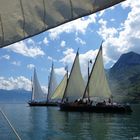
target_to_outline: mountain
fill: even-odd
[[[111,90],[114,95],[115,99],[119,101],[132,102],[140,102],[140,55],[134,52],[128,52],[130,53],[123,54],[114,65],[109,71],[108,69],[108,76],[111,89]]]
[[[6,90],[0,89],[0,103],[24,103],[29,101],[31,97],[31,92],[23,90],[24,89],[12,90]]]

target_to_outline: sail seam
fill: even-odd
[[[44,27],[46,30],[46,13],[45,4],[45,0],[43,0],[43,5],[44,13],[43,17]]]
[[[25,38],[25,18],[23,6],[22,0],[18,0],[20,1],[20,5],[22,14],[23,20],[23,28],[22,26],[23,30],[23,35]]]
[[[3,46],[4,40],[4,35],[3,24],[1,14],[0,15],[0,24],[2,33],[2,37],[1,41],[2,39],[1,43]]]
[[[70,4],[71,12],[71,17],[73,20],[73,7],[72,0],[70,0]]]

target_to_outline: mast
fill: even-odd
[[[47,98],[47,103],[49,99],[48,98],[49,98],[49,94],[50,90],[49,92],[50,86],[50,76],[48,76],[48,91]]]
[[[91,75],[93,71],[98,57],[100,52],[102,49],[102,45],[103,41],[102,41],[97,55],[95,59],[95,61],[90,74],[88,77],[88,81],[83,95],[82,100],[84,99],[86,95],[86,90],[88,93],[88,99],[90,99],[89,94],[89,82],[91,78]]]
[[[33,86],[32,75],[31,77],[31,100],[32,102],[33,94]]]
[[[51,80],[53,69],[53,63],[52,61],[52,66],[50,76],[48,76],[48,82],[49,80],[48,85],[48,90],[47,99],[47,103],[49,101],[50,89],[51,84]]]
[[[78,48],[75,59],[74,60],[74,64],[73,62],[72,68],[70,73],[69,78],[68,78],[67,79],[67,84],[64,92],[63,97],[61,101],[62,102],[63,102],[66,94],[67,86],[68,88],[69,79],[70,79],[72,71],[74,67],[76,60],[76,59],[79,55],[79,48]],[[67,77],[68,77],[68,70],[67,68]]]

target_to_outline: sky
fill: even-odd
[[[50,72],[51,66],[53,60],[56,76],[59,83],[65,73],[65,66],[68,65],[69,72],[70,70],[76,53],[79,47],[79,49],[81,70],[84,78],[87,74],[87,63],[89,59],[94,61],[101,43],[103,39],[103,50],[104,66],[106,70],[112,67],[114,63],[118,60],[121,54],[133,51],[140,54],[140,1],[136,0],[127,0],[122,3],[107,9],[88,16],[83,17],[71,22],[62,25],[30,38],[8,46],[0,49],[0,89],[12,90],[13,89],[24,89],[30,91],[31,89],[31,76],[33,75],[33,71],[34,67],[36,68],[38,79],[45,93],[47,92],[48,79]]]

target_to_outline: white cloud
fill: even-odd
[[[104,15],[105,11],[106,10],[103,10],[99,12],[98,15],[100,17]]]
[[[60,44],[60,45],[63,49],[66,45],[66,43],[63,39]]]
[[[35,41],[34,43],[33,39],[29,38],[27,41],[28,44],[34,45]]]
[[[77,19],[73,21],[66,23],[58,27],[54,28],[50,30],[49,31],[49,36],[51,40],[54,40],[60,37],[58,36],[63,33],[69,33],[73,32],[77,34],[80,33],[85,34],[86,30],[90,23],[91,24],[92,24],[96,22],[96,14],[93,14],[85,18],[84,17],[82,18]]]
[[[35,68],[35,65],[33,64],[29,64],[28,63],[27,68],[31,70]]]
[[[75,41],[80,44],[82,45],[86,45],[86,42],[81,39],[82,38],[76,37]]]
[[[48,87],[46,86],[41,86],[41,88],[45,95],[46,94],[48,93]]]
[[[15,78],[13,77],[6,78],[4,77],[0,77],[0,89],[9,90],[19,89],[23,89],[27,91],[31,91],[31,80],[30,80],[27,78],[23,76],[20,76]],[[48,88],[45,86],[41,86],[41,87],[45,94],[46,93],[47,93]]]
[[[113,22],[116,20],[113,18],[111,19],[109,20]]]
[[[92,64],[93,64],[95,59],[98,52],[98,49],[94,50],[90,50],[83,54],[81,54],[79,55],[80,61],[81,71],[83,75],[83,77],[87,77],[87,72],[88,74],[87,70],[88,72],[88,61],[91,60],[92,60]]]
[[[139,47],[140,41],[140,5],[140,1],[135,0],[131,1],[132,0],[128,0],[121,4],[124,9],[128,7],[130,11],[125,21],[121,23],[120,27],[117,29],[116,29],[113,27],[109,27],[107,26],[107,22],[101,19],[99,22],[101,26],[98,32],[99,34],[104,40],[105,41],[103,45],[105,55],[105,59],[109,61],[107,62],[111,62],[113,63],[119,58],[121,54],[131,51],[140,52],[140,45]]]
[[[64,75],[66,72],[64,67],[59,67],[61,68],[56,68],[54,69],[56,74],[60,76],[64,76]]]
[[[9,60],[10,58],[10,56],[8,55],[4,55],[0,57],[0,59],[5,58],[3,59]]]
[[[64,56],[63,58],[59,60],[61,62],[66,65],[69,64],[71,64],[72,63],[74,59],[76,54],[75,54],[73,49],[72,48],[68,48],[67,50],[63,52]]]
[[[107,21],[106,21],[102,19],[101,20],[100,18],[99,23],[101,26],[101,27],[98,32],[98,34],[102,36],[104,40],[106,40],[111,37],[114,37],[118,32],[116,28],[112,27],[107,28]]]
[[[43,39],[43,43],[46,45],[50,44],[49,43],[48,38],[46,37]]]
[[[98,49],[94,50],[90,50],[83,54],[79,54],[80,65],[81,67],[81,71],[84,77],[86,77],[87,73],[87,69],[88,61],[91,60],[94,62],[96,56],[98,51]],[[64,62],[62,63],[66,65],[68,64],[72,65],[73,62],[76,54],[75,54],[73,49],[71,48],[67,49],[67,50],[63,52],[64,56],[60,61],[60,62]]]
[[[21,64],[21,62],[19,61],[13,61],[11,64],[18,66],[22,65]]]
[[[56,59],[55,59],[50,56],[46,57],[48,58],[48,60],[55,62],[56,62]]]
[[[11,45],[5,48],[7,49],[19,54],[20,54],[24,56],[31,57],[42,56],[46,54],[41,50],[42,49],[36,46],[34,41],[32,40],[28,40],[29,44],[33,44],[29,46],[31,47],[28,47],[26,42],[22,41],[19,42]]]
[[[0,89],[10,90],[17,89],[24,89],[28,91],[31,91],[31,81],[25,77],[24,76],[20,76],[16,78],[11,77],[7,78],[3,77],[0,77]]]

